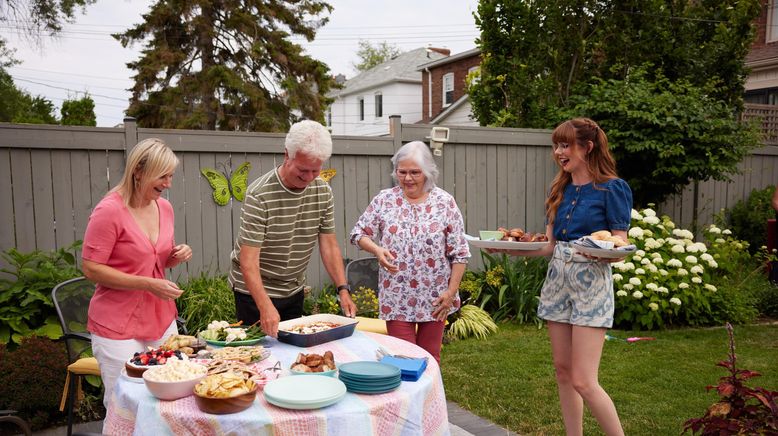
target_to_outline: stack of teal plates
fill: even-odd
[[[392,391],[401,385],[401,371],[398,367],[374,361],[358,361],[343,364],[339,366],[339,378],[350,392],[366,394],[378,394]]]
[[[284,377],[268,382],[264,389],[264,398],[270,403],[282,408],[304,410],[321,408],[334,404],[344,397],[346,393],[346,387],[344,383],[332,377],[314,375],[306,377]]]

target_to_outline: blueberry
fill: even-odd
[[[155,358],[151,358],[150,360],[149,358],[148,364],[151,365],[156,365],[157,363],[157,359]]]

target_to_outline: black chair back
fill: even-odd
[[[378,277],[379,265],[376,257],[368,257],[359,259],[353,260],[347,264],[346,269],[347,282],[351,285],[353,291],[356,291],[360,286],[372,289],[377,293],[378,291]]]
[[[90,347],[91,336],[87,329],[87,322],[89,303],[95,291],[95,285],[82,276],[61,283],[53,288],[51,296],[58,315],[68,353],[69,362],[77,361],[83,351]]]

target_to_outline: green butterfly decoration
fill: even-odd
[[[227,205],[232,195],[238,201],[243,202],[247,188],[248,176],[252,165],[248,162],[244,162],[233,172],[228,176],[225,164],[219,163],[218,165],[225,169],[221,172],[212,168],[202,168],[201,172],[214,190],[213,195],[214,200],[218,205],[223,206]]]

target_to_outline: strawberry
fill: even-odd
[[[166,363],[167,359],[167,357],[161,357],[157,359],[157,363],[160,365],[162,365]]]
[[[149,361],[150,357],[146,354],[142,354],[139,359],[141,365],[147,365]]]

